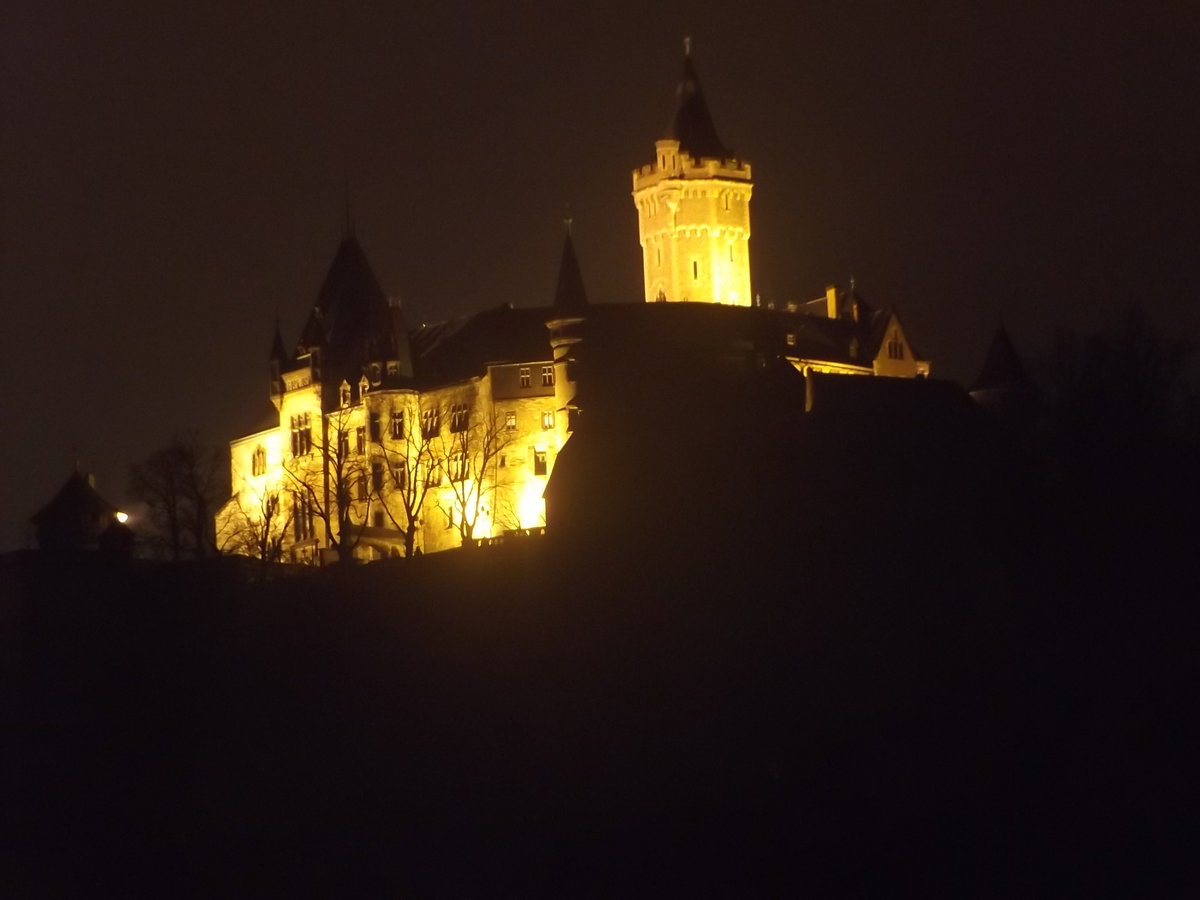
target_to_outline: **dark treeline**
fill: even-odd
[[[980,410],[936,384],[918,399],[847,396],[788,427],[735,454],[683,414],[631,451],[580,436],[572,465],[587,473],[592,452],[624,475],[573,488],[593,506],[543,539],[279,578],[259,585],[230,560],[180,565],[14,556],[5,562],[6,595],[20,597],[20,785],[17,821],[27,891],[96,893],[121,886],[208,895],[224,890],[436,896],[756,894],[777,883],[824,894],[894,889],[991,896],[1037,893],[1178,893],[1192,873],[1187,841],[1196,824],[1189,740],[1197,615],[1195,436],[1182,401],[1135,428],[1108,428],[1118,395],[1079,422],[1084,401],[1066,378],[1045,392],[1036,413],[1014,420]],[[752,386],[739,385],[740,413],[718,429],[736,433],[761,415]]]

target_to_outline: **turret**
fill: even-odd
[[[753,187],[750,165],[736,157],[719,139],[690,56],[690,46],[685,43],[684,67],[677,90],[677,107],[668,136],[655,142],[655,161],[633,172],[633,195],[639,222],[639,237],[643,251],[645,301],[696,301],[748,306],[752,303],[748,242],[750,235],[749,204]]]

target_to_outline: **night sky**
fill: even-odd
[[[1025,353],[1040,353],[1055,325],[1093,329],[1136,300],[1171,334],[1196,335],[1200,193],[1197,189],[1200,17],[1193,2],[813,3],[398,4],[212,2],[198,3],[41,1],[9,3],[0,28],[0,131],[2,342],[4,486],[0,550],[26,545],[29,519],[79,461],[110,500],[124,504],[127,467],[187,428],[221,444],[245,431],[267,401],[266,360],[276,315],[294,342],[343,232],[348,183],[355,230],[386,292],[400,297],[413,325],[504,304],[543,305],[551,300],[566,206],[592,302],[641,301],[640,261],[629,171],[648,161],[670,121],[684,35],[692,35],[696,65],[721,138],[754,166],[753,287],[766,300],[810,299],[852,275],[867,301],[897,306],[912,338],[940,376],[969,382],[1001,317]]]

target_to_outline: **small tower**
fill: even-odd
[[[678,104],[669,137],[656,141],[656,161],[633,171],[633,195],[639,222],[639,237],[643,250],[645,301],[693,301],[748,306],[752,304],[748,240],[750,235],[751,166],[737,158],[718,138],[690,56],[690,46],[687,41],[682,75],[677,90]]]

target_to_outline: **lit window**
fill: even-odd
[[[312,443],[311,424],[311,413],[304,414],[291,417],[291,425],[292,451],[294,457],[308,454],[311,450]]]
[[[370,440],[375,443],[381,442],[381,415],[377,412],[372,412],[369,419],[370,435]]]
[[[542,429],[547,430],[554,428],[555,420],[554,411],[550,410],[542,412],[541,417]]]
[[[521,367],[519,371],[520,387],[527,388],[531,386],[531,372],[529,367]]]
[[[546,451],[534,451],[534,472],[535,476],[543,476],[547,474]]]
[[[257,476],[265,475],[266,470],[266,451],[261,445],[255,448],[252,459],[252,475]]]
[[[450,431],[454,433],[460,433],[467,430],[469,423],[469,411],[467,403],[460,403],[451,406],[450,423]]]
[[[373,491],[377,493],[382,491],[384,482],[384,473],[382,464],[378,462],[374,462],[371,468],[371,482]]]
[[[363,425],[356,428],[356,452],[360,455],[364,454],[366,449],[366,429]]]
[[[698,261],[693,260],[693,279],[698,281]]]
[[[515,431],[517,426],[517,416],[515,411],[507,411],[505,414],[505,429],[509,431]]]
[[[786,342],[787,346],[794,347],[796,344],[796,333],[787,333],[785,337]]]
[[[292,493],[293,521],[293,532],[295,540],[299,541],[312,537],[314,533],[314,515],[311,502],[307,495]]]
[[[391,438],[398,440],[405,438],[405,415],[404,411],[400,410],[391,412]]]
[[[541,366],[541,380],[542,386],[553,386],[555,383],[554,367],[551,365]]]
[[[440,410],[436,407],[422,410],[422,429],[423,437],[427,439],[435,437],[440,432]]]

